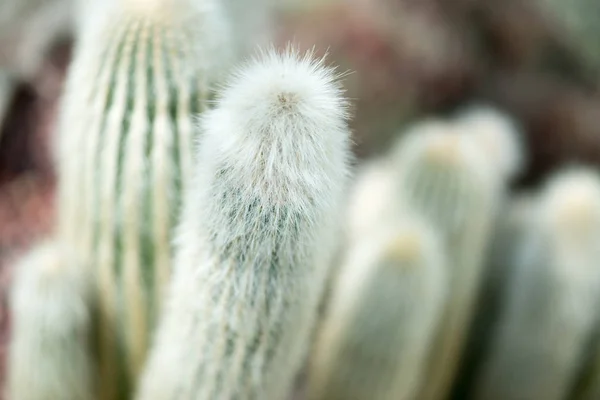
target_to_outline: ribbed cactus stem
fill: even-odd
[[[67,248],[56,243],[48,242],[38,245],[15,266],[17,273],[11,295],[12,329],[12,338],[9,348],[7,398],[18,400],[94,400],[94,374],[91,342],[93,301],[89,279],[86,272]]]
[[[167,305],[137,398],[159,400],[218,399],[284,399],[304,357],[335,243],[346,180],[349,139],[345,118],[346,106],[333,70],[324,66],[323,61],[289,50],[281,54],[269,51],[242,69],[223,92],[215,109],[203,118],[203,135],[193,189],[184,206],[175,271]]]
[[[159,308],[163,288],[169,277],[171,268],[171,232],[179,213],[181,193],[189,186],[192,163],[192,150],[195,137],[194,118],[205,109],[210,87],[218,74],[218,68],[226,68],[227,27],[217,3],[211,0],[199,2],[188,0],[153,0],[145,3],[132,1],[94,5],[92,14],[81,13],[87,17],[66,86],[58,149],[59,181],[59,235],[67,243],[72,244],[95,272],[100,299],[99,346],[102,399],[121,398],[130,394],[132,381],[136,378],[143,364],[151,330]]]
[[[320,331],[309,372],[309,400],[342,400],[359,399],[388,400],[414,399],[422,383],[426,382],[425,369],[431,344],[435,336],[445,298],[447,274],[441,240],[435,232],[418,219],[408,217],[395,220],[395,224],[383,229],[351,249],[346,255],[346,264],[341,268],[333,293],[332,301]]]
[[[500,329],[493,343],[492,351],[482,372],[476,398],[489,400],[500,399],[565,399],[573,385],[595,324],[597,320],[597,306],[600,299],[600,271],[597,264],[600,257],[600,177],[594,172],[583,169],[564,171],[552,179],[541,196],[531,232],[512,280],[508,294],[509,303],[500,323]]]
[[[475,141],[458,131],[452,129],[452,124],[433,120],[416,126],[399,144],[399,149],[396,154],[398,166],[398,199],[407,209],[425,218],[442,236],[448,259],[449,284],[450,288],[446,306],[436,341],[432,347],[426,384],[421,395],[423,399],[440,399],[447,393],[456,371],[473,311],[474,301],[479,288],[482,259],[488,241],[499,180],[491,173],[492,169]]]

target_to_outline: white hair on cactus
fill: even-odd
[[[39,244],[14,267],[17,273],[11,295],[10,304],[12,315],[12,339],[9,346],[7,393],[9,399],[30,400],[54,399],[75,400],[94,400],[93,385],[93,369],[91,338],[92,299],[90,281],[86,270],[79,265],[71,252],[65,247],[53,242]]]
[[[516,122],[507,115],[491,107],[477,106],[472,106],[458,115],[455,121],[459,128],[466,134],[473,135],[474,138],[481,147],[481,150],[497,168],[501,178],[508,180],[514,178],[522,169],[526,161],[521,137]]]
[[[600,298],[600,270],[596,267],[600,256],[600,176],[594,171],[582,168],[565,170],[552,177],[541,194],[533,220],[533,226],[528,235],[507,295],[508,304],[500,323],[500,327],[478,383],[477,399],[501,399],[505,400],[529,398],[562,399],[569,394],[580,371],[581,361],[598,320],[596,309]]]
[[[335,71],[309,53],[302,56],[290,48],[284,53],[268,50],[238,71],[217,100],[217,107],[202,118],[203,132],[193,188],[186,200],[180,226],[176,265],[168,302],[141,385],[137,399],[173,400],[178,399],[284,398],[303,359],[336,242],[348,174],[349,134],[346,122],[347,108]]]
[[[331,305],[320,330],[309,371],[309,399],[314,400],[339,400],[352,398],[385,400],[415,398],[422,383],[426,381],[425,371],[430,349],[438,327],[447,289],[447,274],[443,246],[436,232],[417,218],[409,215],[380,224],[380,228],[350,248],[335,283]]]

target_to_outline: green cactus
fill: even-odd
[[[539,399],[565,399],[574,384],[597,320],[597,306],[600,299],[600,270],[596,267],[600,256],[600,179],[595,172],[584,169],[576,169],[562,172],[552,177],[537,203],[530,230],[524,242],[524,250],[517,263],[507,294],[507,305],[491,348],[491,352],[482,369],[476,392],[476,399],[494,400]]]
[[[442,322],[435,342],[432,347],[427,374],[427,384],[423,386],[422,398],[428,400],[440,399],[448,392],[458,366],[479,285],[483,257],[488,240],[501,181],[500,176],[487,160],[482,156],[478,142],[449,123],[435,120],[428,120],[416,126],[400,141],[393,157],[397,160],[398,200],[408,210],[424,217],[442,236],[448,259],[449,281],[450,288]]]
[[[58,205],[58,235],[61,240],[72,245],[96,276],[99,299],[99,356],[101,399],[127,398],[144,362],[151,331],[156,319],[164,286],[170,276],[172,229],[179,214],[181,193],[189,186],[192,166],[192,149],[196,136],[194,117],[205,110],[211,87],[222,68],[227,66],[228,29],[218,3],[211,1],[196,2],[191,0],[126,0],[96,4],[81,16],[86,18],[68,77],[61,116],[57,151],[59,176]]]
[[[414,399],[422,383],[427,380],[424,374],[430,345],[435,336],[445,298],[447,273],[440,238],[425,224],[410,217],[401,217],[386,229],[381,225],[379,232],[352,247],[346,255],[346,262],[339,272],[330,306],[319,333],[309,371],[309,400]]]

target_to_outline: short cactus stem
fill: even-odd
[[[170,275],[172,255],[172,231],[179,214],[182,193],[190,184],[193,160],[192,151],[197,134],[193,120],[205,110],[211,87],[228,62],[223,49],[227,49],[228,28],[215,1],[167,0],[129,1],[90,5],[79,12],[87,23],[81,25],[81,35],[67,81],[59,129],[60,134],[57,149],[59,173],[58,234],[61,240],[72,245],[96,275],[99,298],[99,351],[101,400],[129,397],[144,361],[166,283]]]
[[[423,386],[422,398],[428,400],[438,399],[448,392],[459,364],[459,358],[465,343],[467,330],[472,318],[474,302],[479,289],[483,258],[489,238],[497,199],[499,178],[488,161],[482,155],[478,143],[446,121],[428,120],[412,128],[399,143],[394,155],[397,163],[398,177],[397,197],[407,210],[421,216],[442,235],[443,245],[448,258],[448,278],[450,287],[446,306],[436,340],[432,347],[427,375],[427,384]]]
[[[337,238],[346,183],[349,152],[349,134],[346,122],[346,105],[333,70],[309,54],[302,56],[290,49],[282,53],[267,51],[240,71],[221,95],[214,110],[209,111],[202,120],[203,133],[193,189],[185,204],[180,227],[175,271],[167,304],[141,385],[137,399],[174,400],[203,399],[284,399],[304,358]]]
[[[309,400],[373,399],[413,399],[427,378],[424,374],[431,344],[435,338],[446,294],[446,265],[441,242],[435,231],[419,220],[411,217],[401,217],[388,227],[381,226],[377,233],[352,246],[346,255],[347,261],[340,270],[333,291],[332,299],[319,333],[309,371]]]
[[[538,200],[530,231],[525,242],[507,293],[508,304],[499,322],[499,330],[493,341],[490,354],[482,369],[476,392],[476,399],[565,399],[575,384],[588,343],[592,336],[597,320],[597,306],[600,300],[600,270],[596,267],[600,256],[600,177],[593,171],[580,168],[561,172],[552,178]]]

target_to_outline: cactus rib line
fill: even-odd
[[[148,127],[146,112],[147,95],[146,90],[145,63],[148,30],[147,23],[143,22],[137,32],[137,38],[131,54],[132,63],[130,73],[128,94],[134,96],[128,98],[127,112],[131,115],[123,128],[123,140],[125,144],[121,149],[122,158],[120,187],[123,224],[122,229],[122,241],[123,245],[122,266],[123,299],[127,305],[124,311],[125,323],[125,339],[127,354],[129,381],[135,381],[143,364],[145,351],[148,341],[148,325],[147,321],[146,294],[142,280],[143,270],[151,266],[144,265],[142,261],[141,246],[144,240],[144,234],[140,205],[144,199],[144,187],[146,183],[146,167],[144,158]]]
[[[98,337],[99,369],[100,381],[113,383],[118,380],[119,372],[115,369],[117,354],[114,332],[117,324],[115,312],[116,308],[115,301],[116,292],[113,265],[112,246],[108,245],[108,238],[110,238],[114,217],[110,203],[101,199],[110,198],[113,186],[106,169],[99,166],[110,165],[112,157],[105,144],[113,137],[106,133],[112,106],[114,100],[118,66],[121,62],[125,45],[125,39],[129,33],[129,26],[122,24],[123,29],[119,29],[109,42],[110,55],[107,59],[106,68],[102,73],[103,77],[98,84],[105,89],[106,95],[97,96],[98,106],[104,109],[99,113],[103,116],[100,126],[98,137],[97,151],[100,165],[94,167],[96,185],[95,190],[99,216],[94,234],[98,247],[93,257],[97,257],[98,279],[98,287],[100,296],[98,323],[100,330]],[[100,388],[100,399],[115,399],[117,386],[110,384],[102,384]]]

